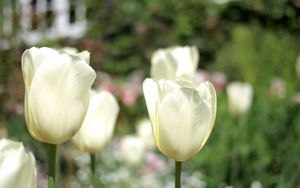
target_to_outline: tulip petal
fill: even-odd
[[[163,100],[159,107],[158,112],[158,123],[159,135],[157,143],[161,151],[168,156],[178,161],[184,161],[190,158],[196,154],[201,146],[206,135],[207,131],[208,124],[211,114],[208,104],[200,97],[195,89],[187,88],[181,88],[175,90],[167,95]]]
[[[202,98],[206,100],[211,110],[211,116],[209,125],[208,129],[209,133],[207,134],[206,135],[205,140],[204,138],[203,144],[200,149],[201,149],[203,145],[204,145],[208,138],[212,130],[215,123],[217,108],[217,98],[216,91],[212,83],[211,83],[207,81],[198,86],[197,91],[198,89],[199,94]]]
[[[170,53],[176,61],[178,66],[177,67],[177,76],[181,77],[186,75],[193,74],[196,69],[198,65],[198,52],[196,48],[197,47],[191,47],[185,46],[187,47],[175,47],[172,49],[170,49]]]
[[[157,117],[156,112],[157,114],[157,108],[159,100],[159,90],[157,82],[156,82],[152,79],[147,78],[147,79],[144,80],[143,85],[143,91],[145,98],[146,103],[148,111],[149,117],[152,123],[152,127],[153,131],[155,137],[157,137],[157,129],[155,128],[157,123]]]
[[[89,94],[90,88],[96,76],[92,68],[88,65],[80,58],[62,53],[59,58],[55,59],[50,58],[46,63],[41,64],[34,75],[28,96],[27,107],[31,118],[26,118],[30,121],[27,124],[29,130],[38,140],[54,144],[60,144],[71,138],[79,129],[86,113],[89,101]]]
[[[19,187],[30,188],[36,188],[36,166],[34,157],[31,152],[27,152],[24,147],[22,143],[15,142],[8,139],[2,139],[0,142],[0,175],[1,173],[0,180],[0,187],[7,188]]]
[[[80,129],[74,137],[74,141],[79,148],[83,151],[94,153],[102,151],[112,136],[119,109],[118,103],[113,95],[105,91],[95,94],[91,97],[89,108],[83,124]]]
[[[151,62],[152,64],[150,72],[152,78],[153,78],[157,80],[162,79],[175,79],[176,77],[176,75],[175,74],[178,67],[178,65],[175,59],[168,53],[163,50],[158,50],[152,55]]]
[[[88,64],[90,63],[90,52],[86,51],[82,51],[82,52],[75,54],[77,55],[81,58]]]
[[[32,47],[24,52],[22,56],[22,72],[25,84],[25,89],[27,93],[30,87],[31,87],[31,83],[36,70],[37,70],[40,65],[49,61],[57,61],[55,60],[59,57],[59,53],[56,51],[50,48],[45,48],[47,47],[40,48]]]

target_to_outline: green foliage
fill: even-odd
[[[224,95],[219,96],[218,107],[219,107],[217,121],[212,134],[207,144],[202,150],[199,155],[192,160],[190,165],[193,170],[200,170],[205,174],[209,187],[217,187],[223,183],[237,187],[250,187],[251,183],[258,180],[265,187],[298,187],[300,183],[300,175],[298,171],[300,167],[296,159],[300,154],[300,150],[296,143],[299,137],[299,118],[300,113],[299,106],[293,103],[287,98],[268,98],[265,93],[257,93],[251,110],[243,116],[239,117],[234,117],[228,113],[226,99]]]
[[[281,33],[277,33],[273,31],[264,29],[255,25],[250,26],[238,25],[233,28],[231,32],[231,40],[225,43],[217,55],[214,67],[216,69],[225,71],[230,76],[229,80],[237,80],[239,79],[250,82],[254,84],[269,84],[270,80],[276,77],[280,77],[288,81],[293,81],[295,77],[295,61],[299,52],[299,43],[297,38],[285,32]]]

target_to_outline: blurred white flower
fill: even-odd
[[[143,140],[136,136],[125,136],[121,141],[121,148],[123,159],[124,162],[128,165],[136,165],[140,163],[143,159],[145,154],[145,148]]]
[[[192,80],[198,65],[199,56],[197,48],[194,46],[188,47],[190,46],[176,46],[163,49],[159,49],[154,52],[151,59],[151,68],[150,72],[152,78],[156,80],[163,79],[168,79],[172,80],[181,79],[185,79]]]
[[[226,89],[228,97],[229,107],[230,112],[235,115],[238,115],[246,113],[249,109],[252,103],[253,94],[253,90],[252,86],[249,83],[233,82],[229,84]]]
[[[299,55],[296,60],[295,66],[295,70],[298,77],[299,79],[300,77],[300,55]]]
[[[222,4],[226,4],[230,2],[231,1],[235,1],[233,0],[213,0],[214,3],[222,5]]]
[[[36,188],[37,184],[37,174],[35,158],[31,152],[26,151],[22,143],[13,141],[8,139],[2,139],[0,142],[0,188]]]
[[[91,93],[89,105],[87,113],[82,125],[80,129],[73,138],[72,140],[78,148],[82,151],[88,152],[92,153],[101,152],[110,140],[111,140],[113,133],[119,109],[118,103],[113,95],[106,91],[93,91]]]
[[[252,181],[250,188],[262,188],[262,184],[258,181],[254,181],[253,183]]]
[[[145,146],[147,150],[151,150],[155,149],[156,144],[155,141],[152,129],[151,122],[149,119],[144,119],[140,121],[139,121],[137,125],[137,133],[140,138],[144,141]]]

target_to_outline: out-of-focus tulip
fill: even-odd
[[[138,121],[137,128],[137,133],[140,138],[144,141],[145,146],[147,150],[153,150],[155,147],[155,141],[152,129],[151,122],[149,119],[144,119],[139,122]]]
[[[127,136],[123,138],[122,137],[120,148],[121,146],[122,157],[123,155],[123,161],[128,165],[135,165],[139,164],[142,160],[145,154],[145,148],[143,140],[136,136]]]
[[[22,56],[22,70],[25,87],[25,118],[29,132],[36,139],[40,141],[52,144],[62,144],[68,140],[80,129],[88,108],[89,102],[90,89],[92,84],[95,79],[96,75],[93,69],[89,66],[87,57],[90,53],[84,52],[76,54],[60,53],[58,51],[48,48],[37,48],[33,47],[25,51]]]
[[[177,161],[185,161],[197,154],[199,150],[203,147],[209,136],[213,128],[216,115],[216,93],[212,84],[208,81],[195,85],[189,82],[179,82],[168,80],[163,80],[155,81],[152,79],[146,79],[143,84],[143,89],[149,116],[152,123],[155,140],[160,151],[169,157]]]
[[[37,184],[37,176],[35,159],[32,153],[26,151],[22,143],[17,142],[7,139],[2,139],[0,142],[0,188],[36,188]]]
[[[229,84],[226,89],[228,97],[229,105],[229,109],[232,114],[237,115],[243,114],[248,111],[251,105],[253,96],[253,91],[252,87],[249,83],[233,82]]]
[[[300,55],[299,55],[296,60],[295,67],[296,73],[299,79],[300,77]]]
[[[97,92],[95,91],[91,93],[89,106],[88,111],[84,120],[83,124],[80,129],[73,138],[73,141],[81,151],[89,152],[92,153],[101,152],[110,140],[113,134],[114,129],[117,117],[119,111],[119,107],[117,102],[114,96],[110,93],[106,91],[101,91]]]
[[[183,79],[192,80],[198,65],[199,54],[195,46],[190,47],[188,46],[181,47],[183,46],[175,46],[164,49],[159,49],[153,53],[151,60],[151,77],[156,80],[163,79],[171,79],[169,80]]]

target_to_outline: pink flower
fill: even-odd
[[[223,91],[227,81],[226,75],[222,72],[213,72],[210,77],[210,80],[213,84],[218,94],[219,93]]]
[[[285,96],[285,81],[283,79],[279,78],[274,78],[272,82],[270,87],[268,93],[270,96],[283,97]]]

